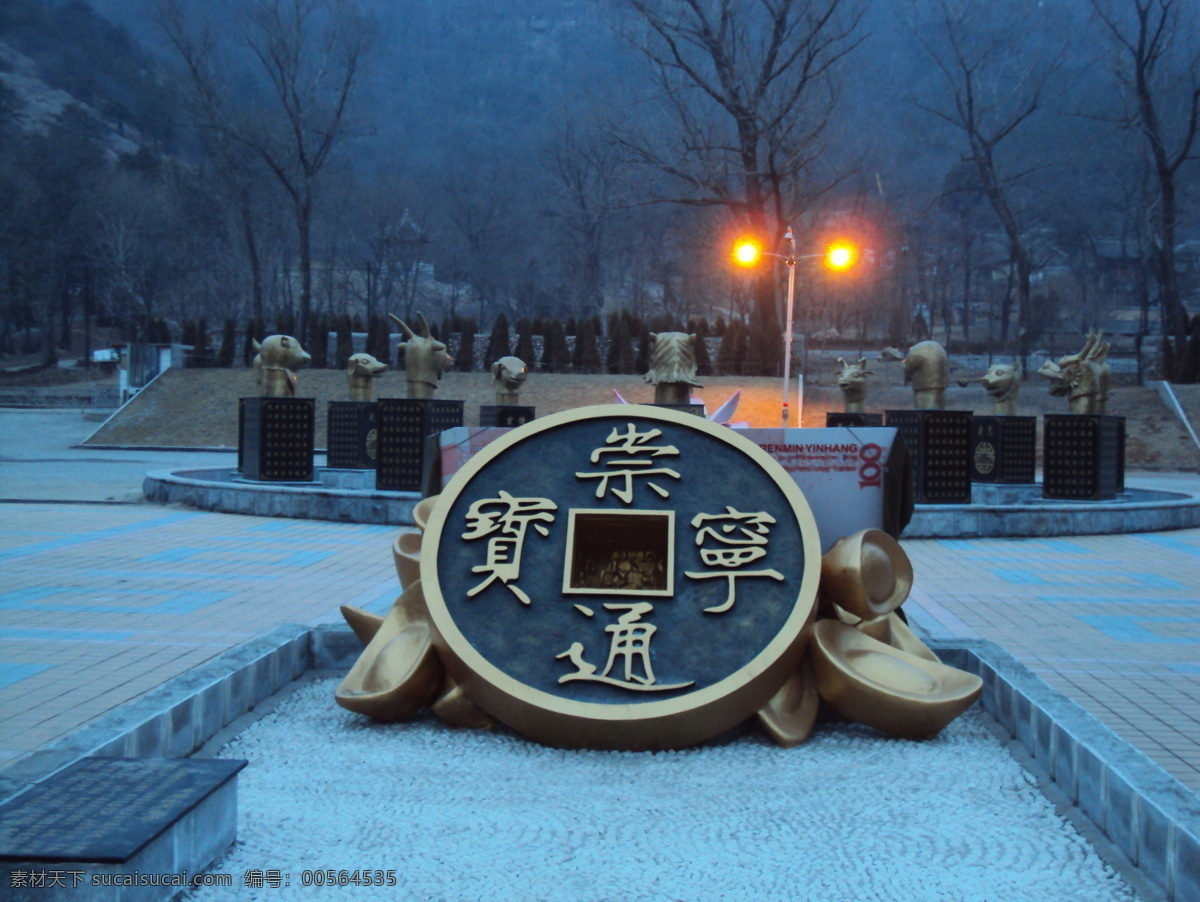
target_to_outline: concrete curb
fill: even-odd
[[[1035,505],[1010,504],[918,505],[911,521],[902,534],[902,538],[958,538],[1043,537],[1152,532],[1200,527],[1200,496],[1131,488],[1116,500],[1079,502],[1048,501]]]
[[[331,471],[323,468],[320,476],[330,475],[330,484],[291,484],[238,482],[228,479],[198,478],[198,473],[210,477],[214,474],[233,475],[233,470],[157,470],[148,472],[143,483],[143,492],[148,501],[184,504],[204,510],[250,515],[387,525],[413,525],[412,510],[422,497],[417,492],[385,492],[362,488],[349,488],[338,485],[337,473],[345,473],[360,476],[364,472],[374,475],[372,471]]]
[[[123,451],[150,451],[204,453],[223,453],[228,454],[235,453],[239,450],[235,447],[217,446],[177,446],[89,444],[84,442],[70,446],[72,450]],[[323,452],[323,449],[315,449],[314,453]]]
[[[1039,485],[1023,486],[975,486],[975,502],[969,505],[919,505],[902,536],[908,538],[1042,537],[1144,532],[1200,527],[1200,495],[1131,487],[1112,502],[1077,502],[1041,501]],[[149,471],[143,481],[143,493],[149,501],[185,504],[199,509],[230,513],[389,525],[412,525],[412,508],[421,499],[419,493],[375,491],[372,470],[317,469],[318,482],[303,484],[238,482],[231,468],[202,469]]]
[[[945,663],[976,674],[984,681],[982,706],[1026,750],[1069,801],[1076,806],[1110,840],[1142,875],[1161,888],[1172,902],[1198,902],[1200,898],[1200,798],[1069,699],[1054,690],[997,645],[985,640],[959,639],[928,643]]]

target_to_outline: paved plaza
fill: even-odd
[[[339,622],[338,606],[348,602],[383,614],[399,592],[390,553],[395,527],[259,518],[139,503],[142,474],[152,468],[233,465],[233,455],[195,452],[115,451],[72,448],[97,426],[77,412],[0,410],[0,769],[190,668],[281,623]],[[904,540],[918,583],[905,609],[916,624],[935,637],[985,638],[995,642],[1190,788],[1200,788],[1200,537],[1200,529],[1164,533],[1043,539]],[[1197,475],[1129,474],[1132,485],[1167,489],[1200,486]]]

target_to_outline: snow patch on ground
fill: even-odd
[[[863,727],[825,725],[806,745],[787,751],[752,733],[725,745],[662,753],[567,751],[543,747],[506,732],[453,731],[431,717],[409,724],[380,726],[334,706],[335,679],[309,683],[241,734],[220,755],[251,761],[240,777],[238,843],[210,870],[233,875],[235,887],[195,890],[189,900],[462,899],[693,900],[770,899],[983,902],[987,900],[1134,900],[1134,894],[1053,807],[972,710],[931,742],[888,740]],[[395,869],[398,887],[303,887],[302,870]],[[280,869],[291,886],[253,890],[242,884],[246,869]]]

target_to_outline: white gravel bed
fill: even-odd
[[[526,900],[772,900],[1005,902],[1134,900],[1136,895],[1052,806],[988,729],[980,714],[968,713],[931,742],[890,741],[865,728],[824,726],[806,745],[785,751],[753,733],[724,745],[667,753],[566,752],[541,746],[506,732],[453,731],[433,719],[382,727],[334,706],[335,679],[308,684],[246,730],[220,754],[251,761],[240,777],[238,842],[210,871],[233,875],[234,887],[195,889],[187,898],[196,902],[299,899]],[[302,887],[303,871],[394,869],[398,886]],[[243,884],[244,871],[276,869],[291,885],[250,890]]]

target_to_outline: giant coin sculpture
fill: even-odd
[[[447,488],[433,512],[422,553],[422,582],[437,648],[450,675],[486,712],[532,738],[560,745],[618,748],[668,748],[700,742],[742,722],[765,704],[800,661],[803,631],[814,615],[820,543],[809,507],[793,481],[757,446],[700,418],[670,411],[601,407],[570,411],[528,425],[484,449]],[[719,474],[738,477],[713,487]]]
[[[441,496],[420,503],[413,516],[424,535],[404,534],[392,548],[404,591],[385,619],[345,607],[345,616],[367,647],[336,693],[339,705],[384,721],[409,717],[426,703],[448,725],[481,727],[497,720],[532,738],[558,746],[630,749],[676,748],[704,741],[754,717],[781,746],[803,742],[814,724],[820,692],[835,709],[897,735],[931,736],[975,700],[979,678],[943,667],[893,613],[911,587],[911,568],[895,541],[873,529],[830,551],[823,569],[813,515],[794,481],[763,451],[734,432],[681,412],[638,406],[603,406],[561,413],[522,426],[488,446],[458,473]],[[824,587],[828,634],[814,644],[818,583]],[[886,717],[874,714],[891,692]]]

